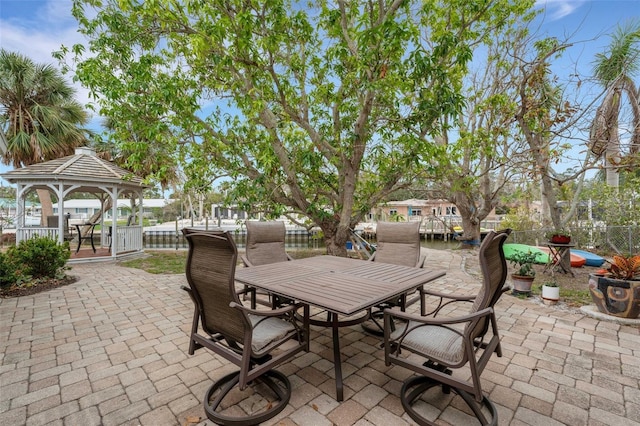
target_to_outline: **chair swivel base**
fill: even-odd
[[[413,407],[414,402],[425,392],[435,386],[442,386],[444,394],[452,391],[460,396],[470,408],[481,425],[497,426],[498,420],[497,409],[493,403],[484,395],[481,403],[476,402],[474,396],[463,390],[440,383],[424,376],[413,376],[403,382],[400,394],[401,401],[406,413],[420,426],[433,426],[437,425],[421,416]],[[481,412],[484,407],[490,416],[489,420],[485,417],[485,413]]]
[[[258,413],[242,417],[229,416],[217,411],[226,396],[238,385],[239,379],[239,372],[235,372],[227,375],[216,382],[205,392],[204,405],[205,412],[209,420],[213,421],[216,425],[237,426],[245,426],[258,425],[272,418],[281,412],[288,404],[291,394],[291,385],[287,377],[283,374],[275,370],[271,370],[256,378],[252,383],[256,384],[261,384],[269,388],[274,394],[277,400],[272,403],[270,402],[267,409]]]

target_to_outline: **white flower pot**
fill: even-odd
[[[556,304],[559,300],[560,296],[559,295],[560,288],[556,286],[556,287],[549,286],[543,285],[542,290],[542,299],[545,304]]]

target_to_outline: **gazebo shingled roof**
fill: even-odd
[[[128,171],[108,161],[101,159],[93,154],[86,153],[86,149],[79,149],[76,154],[16,169],[0,175],[12,184],[18,181],[46,180],[65,181],[100,183],[104,184],[111,183],[116,183],[126,187],[141,188],[147,188],[142,179]]]

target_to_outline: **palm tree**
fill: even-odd
[[[72,154],[75,148],[86,143],[89,132],[81,126],[87,123],[88,115],[82,105],[74,99],[75,91],[65,80],[58,70],[47,64],[37,64],[27,57],[20,54],[0,49],[0,126],[2,163],[18,168]],[[39,189],[38,193],[43,211],[42,217],[53,214],[49,191]]]
[[[596,55],[595,68],[595,75],[598,80],[605,88],[604,98],[591,125],[590,142],[592,152],[598,156],[604,156],[607,185],[617,187],[619,182],[619,168],[624,161],[620,146],[618,121],[623,103],[623,95],[627,95],[627,100],[632,112],[632,125],[630,149],[630,154],[640,153],[640,87],[637,87],[632,78],[640,69],[640,22],[636,21],[624,27],[619,27],[617,31],[613,36],[607,54],[603,53]]]

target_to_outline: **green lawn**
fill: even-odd
[[[154,274],[181,274],[185,272],[187,250],[179,250],[173,251],[169,250],[159,251],[145,250],[146,256],[130,260],[119,262],[123,266],[141,269]],[[297,250],[289,251],[289,254],[296,259],[320,255],[325,253],[324,249],[311,249],[307,250]]]
[[[145,251],[146,256],[130,260],[120,262],[123,266],[141,269],[154,274],[181,274],[185,272],[187,251],[183,250],[168,251]]]

